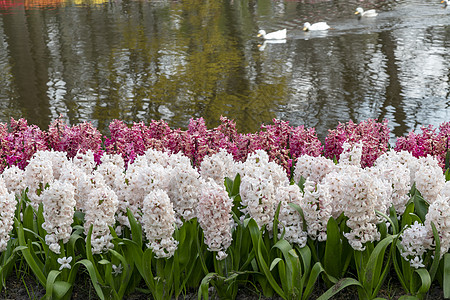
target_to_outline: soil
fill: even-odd
[[[2,289],[0,293],[0,300],[10,300],[41,299],[45,294],[45,290],[32,275],[26,274],[22,275],[13,273],[8,278],[6,282],[6,288]],[[72,299],[79,300],[95,300],[99,299],[96,295],[93,287],[90,283],[89,278],[82,276],[76,281],[73,291]],[[386,299],[398,299],[405,294],[399,282],[392,280],[387,280],[377,296]],[[267,298],[248,288],[243,288],[238,292],[237,300],[281,300],[282,298],[278,296],[271,298]],[[334,296],[332,300],[347,300],[358,299],[358,295],[356,289],[352,287],[347,287]],[[444,299],[442,287],[434,283],[424,299],[429,300],[433,300]],[[125,300],[131,300],[152,299],[151,296],[142,292],[134,292],[126,297]],[[316,299],[326,291],[326,286],[322,283],[317,285],[309,299]],[[178,299],[191,300],[198,299],[196,290]],[[216,299],[212,290],[211,299]]]

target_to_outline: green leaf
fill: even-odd
[[[92,263],[92,267],[96,274],[96,277],[100,284],[103,285],[105,284],[98,270],[96,261],[95,260],[92,253],[91,242],[92,235],[93,229],[93,224],[91,224],[88,233],[86,240],[86,252],[87,260],[88,260]]]
[[[51,271],[50,271],[47,277],[46,284],[46,299],[50,300],[53,299],[53,294],[54,282],[61,272],[62,271],[53,270]]]
[[[298,255],[289,243],[285,240],[279,240],[272,248],[278,248],[282,252],[283,256],[286,266],[285,267],[283,262],[283,269],[284,267],[288,268],[284,271],[285,275],[280,273],[280,277],[284,285],[286,290],[291,294],[293,291],[294,287],[299,287],[301,284],[301,267]],[[282,277],[283,276],[287,279],[283,279]],[[281,266],[278,267],[281,269]],[[283,282],[284,280],[287,282]]]
[[[422,224],[425,220],[425,217],[428,211],[428,209],[429,205],[419,193],[415,193],[415,194],[413,197],[414,204],[415,206],[415,210],[417,214],[420,218],[422,222]]]
[[[255,220],[251,218],[248,222],[248,227],[250,231],[254,249],[255,249],[256,253],[256,260],[260,269],[264,274],[266,279],[277,294],[279,294],[282,298],[287,299],[283,291],[274,278],[270,271],[265,258],[269,255],[263,255],[263,247],[265,247],[263,243],[261,233]]]
[[[137,243],[137,244],[141,249],[143,244],[142,239],[142,230],[141,226],[133,215],[131,211],[127,207],[127,214],[131,229],[132,236],[132,240]]]
[[[386,249],[393,241],[396,236],[388,236],[379,242],[370,255],[368,260],[363,271],[363,277],[362,279],[364,287],[367,293],[372,294],[373,289],[375,288],[375,292],[378,285],[384,280],[384,276],[380,276],[384,261],[384,254]],[[366,245],[367,248],[370,245]],[[387,262],[386,268],[388,264]]]
[[[330,217],[327,224],[327,238],[325,246],[325,252],[323,261],[323,265],[325,269],[328,274],[334,277],[339,278],[342,270],[342,258],[341,260],[342,252],[342,246],[341,235],[338,224],[334,218]]]
[[[235,177],[235,179],[233,180],[227,177],[225,179],[225,186],[230,198],[233,198],[239,194],[240,182],[241,182],[240,178],[240,174],[238,173]]]
[[[445,170],[449,170],[450,166],[450,150],[447,150],[445,158],[445,162],[444,167]],[[448,141],[446,142],[448,143]],[[448,144],[446,145],[448,146]]]
[[[93,285],[98,297],[102,300],[106,299],[101,288],[96,274],[97,272],[93,264],[90,260],[86,259],[84,259],[77,262],[75,263],[77,264],[81,264],[85,266],[88,272],[91,279],[91,282]]]
[[[397,256],[400,252],[400,244],[398,243],[398,239],[401,234],[406,227],[403,227],[402,231],[397,235],[393,242],[398,251],[392,251],[391,253],[393,261],[394,269],[400,282],[402,286],[405,291],[409,291],[409,287],[408,287],[406,282],[405,275],[406,271],[408,271],[410,267],[403,271],[402,270],[399,265]],[[404,260],[401,256],[400,258],[402,261],[402,265],[404,264],[403,260]]]
[[[273,220],[273,242],[276,243],[277,243],[278,239],[278,225],[279,221],[278,219],[281,206],[281,201],[280,201],[277,206]]]
[[[39,206],[37,214],[37,222],[38,232],[41,237],[45,237],[47,233],[45,229],[42,226],[42,225],[45,221],[43,214],[43,206],[42,202]]]
[[[53,287],[53,294],[56,299],[61,299],[65,296],[66,296],[69,291],[71,290],[72,286],[73,285],[68,282],[64,281],[55,281]]]
[[[393,224],[394,228],[393,229],[393,234],[397,234],[398,233],[400,229],[399,228],[399,222],[398,218],[397,213],[393,205],[389,208],[389,216],[391,224]]]
[[[397,222],[394,222],[390,217],[383,213],[377,210],[375,210],[376,214],[383,217],[387,221],[391,224],[394,232],[393,233],[394,235],[397,234],[398,231],[397,226],[398,228]],[[394,216],[395,214],[395,209],[394,211]],[[394,219],[396,220],[396,216]]]
[[[271,286],[275,291],[278,294],[284,299],[288,299],[287,298],[284,292],[281,288],[277,283],[270,271],[265,260],[263,255],[262,254],[262,250],[263,244],[262,239],[258,239],[258,245],[256,245],[257,253],[256,258],[257,256],[257,261],[259,265]],[[257,226],[256,223],[255,221],[255,225]],[[254,221],[253,218],[252,221]]]
[[[420,300],[420,298],[416,296],[408,295],[404,295],[400,297],[399,296],[398,300]]]
[[[141,275],[142,275],[146,282],[150,290],[154,293],[156,289],[156,282],[153,274],[152,263],[153,255],[154,257],[152,250],[148,247],[144,252],[143,256],[142,257],[142,264],[143,266]]]
[[[450,298],[450,253],[445,253],[443,259],[443,280],[442,287],[443,285],[444,298]]]
[[[413,224],[410,214],[414,213],[415,207],[414,202],[410,202],[406,207],[401,219],[401,227],[402,229],[409,225]],[[422,223],[421,221],[420,223]]]
[[[302,176],[301,176],[298,183],[297,184],[300,188],[303,193],[304,191],[304,185],[306,181],[306,179]]]
[[[360,282],[355,279],[351,278],[344,278],[342,279],[341,279],[318,298],[316,299],[319,300],[325,300],[329,299],[342,290],[347,287],[354,285],[362,288],[363,287]]]
[[[311,263],[312,257],[310,248],[307,245],[301,248],[297,246],[296,245],[297,252],[298,252],[302,262],[303,266],[303,273],[305,274],[309,274],[311,267]]]
[[[270,266],[270,271],[272,271],[275,266],[281,261],[283,260],[280,258],[275,258],[272,262]]]
[[[26,245],[23,227],[17,218],[15,218],[15,225],[19,241],[19,245],[22,247],[21,250],[22,254],[35,275],[44,288],[46,284],[46,277],[43,272],[44,267],[41,261],[35,256],[33,249],[29,246],[24,246]],[[30,243],[31,245],[31,240]]]
[[[218,274],[216,273],[208,273],[202,280],[199,289],[198,296],[198,300],[201,300],[203,296],[203,299],[208,300],[208,290],[211,279],[212,281]]]
[[[431,222],[431,225],[435,242],[435,249],[434,258],[431,267],[429,271],[430,276],[432,281],[434,280],[436,273],[439,267],[440,257],[440,250],[441,252],[440,245],[440,239],[439,234],[433,222]]]
[[[311,293],[319,276],[322,272],[325,272],[325,270],[322,266],[320,262],[316,262],[311,270],[308,281],[306,285],[302,299],[307,299]]]
[[[416,269],[414,273],[418,275],[420,282],[419,289],[417,290],[417,294],[419,295],[423,295],[427,293],[431,286],[431,278],[428,271],[424,268],[419,268],[421,269]],[[415,293],[416,288],[415,287],[411,287],[411,292]],[[416,286],[418,285],[413,283],[415,280],[412,280],[412,284]]]
[[[121,279],[120,287],[118,293],[119,298],[123,298],[125,291],[132,274],[132,270],[129,265],[133,265],[132,258],[130,262],[129,262],[124,258],[126,257],[122,255],[118,252],[110,248],[109,253],[110,253],[116,258],[120,261],[123,268],[122,272]]]

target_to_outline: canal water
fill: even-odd
[[[191,117],[203,117],[210,128],[218,125],[221,114],[235,120],[241,132],[255,132],[262,123],[270,123],[273,118],[288,120],[290,124],[316,128],[321,139],[340,122],[361,121],[369,118],[388,119],[394,137],[429,124],[436,126],[450,119],[450,10],[437,0],[301,0],[187,0],[183,1],[117,0],[0,0],[0,122],[7,122],[12,118],[22,117],[46,130],[50,121],[61,115],[70,125],[88,120],[105,132],[112,119],[120,119],[130,122],[164,119],[173,127],[186,128]],[[269,32],[287,28],[287,39],[277,43],[265,42],[255,36],[261,28]],[[312,22],[325,21],[333,28],[325,32],[303,32],[304,22]],[[354,13],[358,6],[379,11],[378,17],[358,19]]]

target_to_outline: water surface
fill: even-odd
[[[61,115],[70,125],[89,120],[105,132],[110,121],[117,118],[130,122],[164,119],[173,127],[185,128],[192,117],[204,117],[209,127],[217,126],[221,115],[234,119],[242,132],[256,131],[262,123],[269,123],[273,117],[288,120],[290,124],[315,127],[321,138],[340,122],[387,118],[394,136],[400,136],[423,125],[437,125],[450,119],[450,11],[436,0],[361,1],[349,0],[321,1],[217,0],[211,1],[189,0],[184,1],[76,0],[0,0],[0,121],[8,122],[11,117],[22,117],[46,130],[50,121]],[[281,43],[266,43],[255,37],[259,29],[269,31],[288,28],[288,39]],[[326,32],[302,32],[302,26],[306,22],[327,21],[333,29]],[[372,19],[357,19],[354,13],[357,6],[378,9],[379,15]]]

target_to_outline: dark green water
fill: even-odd
[[[61,115],[71,124],[89,120],[104,131],[111,120],[118,118],[128,122],[164,119],[173,127],[185,128],[192,117],[204,117],[210,127],[217,126],[221,114],[234,119],[241,131],[254,131],[273,118],[288,120],[292,124],[316,128],[320,138],[340,122],[387,118],[394,135],[398,136],[424,125],[437,125],[450,119],[450,9],[445,9],[438,0],[360,1],[351,0],[341,1],[246,1],[242,0],[128,1],[0,0],[0,121],[8,122],[11,117],[23,117],[45,129],[51,121]],[[263,43],[255,36],[260,28],[269,31],[288,28],[288,39],[282,44]],[[302,24],[306,22],[327,21],[334,29],[324,33],[302,32]],[[380,12],[376,18],[358,20],[353,13],[357,6],[376,9]]]

